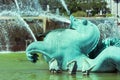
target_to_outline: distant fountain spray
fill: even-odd
[[[17,0],[14,0],[18,11],[19,14],[20,12],[20,10]]]
[[[15,39],[16,37],[22,39],[23,44],[27,38],[25,38],[25,36],[26,34],[24,34],[21,36],[18,35],[26,31],[27,34],[30,34],[28,35],[32,38],[29,38],[35,41],[37,41],[32,31],[29,26],[23,19],[19,14],[9,11],[5,11],[1,13],[0,16],[0,17],[4,19],[0,20],[0,34],[1,32],[0,37],[0,46],[2,50],[2,45],[4,49],[3,48],[3,52],[4,50],[7,51],[11,50],[9,49],[11,45],[10,46],[11,42],[15,42],[16,42]],[[19,40],[17,40],[17,42],[18,43],[21,41]],[[16,32],[13,30],[17,30],[17,32]],[[24,39],[23,37],[24,35]],[[13,43],[15,44],[17,44],[15,43]]]
[[[30,36],[30,39],[34,40],[34,41],[38,41],[36,40],[35,36],[29,26],[24,20],[21,16],[25,16],[25,17],[31,16],[34,17],[35,16],[39,17],[39,16],[45,17],[45,18],[52,19],[52,20],[59,21],[64,23],[68,23],[69,24],[70,23],[70,20],[64,16],[61,16],[59,15],[59,9],[56,10],[56,15],[55,14],[50,13],[50,11],[49,11],[49,6],[48,6],[48,11],[43,11],[39,2],[39,0],[14,0],[14,3],[11,4],[9,6],[8,5],[0,5],[0,11],[2,12],[0,13],[0,17],[4,17],[4,16],[11,19],[7,19],[7,20],[3,19],[0,18],[0,20],[1,22],[0,22],[0,31],[1,33],[0,33],[0,50],[2,48],[2,45],[5,45],[6,48],[7,48],[6,50],[9,50],[10,45],[9,45],[10,44],[9,41],[11,41],[10,37],[12,36],[10,35],[11,33],[9,31],[13,32],[14,34],[13,35],[16,35],[16,33],[14,33],[14,29],[13,28],[19,27],[18,30],[20,31],[19,33],[21,32],[22,34],[24,31],[21,30],[20,28],[24,28],[26,32],[26,33],[29,33],[29,34],[27,34],[27,36]],[[103,21],[103,20],[98,21],[98,20],[92,19],[95,20],[94,22],[96,22],[97,26],[99,23],[102,23],[102,25],[99,25],[100,26],[101,31],[106,32],[106,34],[103,34],[103,38],[112,37],[115,36],[116,34],[112,34],[111,36],[109,33],[110,33],[110,31],[107,32],[106,30],[107,29],[108,30],[108,27],[110,28],[109,26],[112,26],[112,25],[107,25],[108,23],[103,25],[103,23],[101,21]],[[68,10],[67,6],[64,0],[58,0],[63,6],[64,7],[68,15],[70,15],[70,11]],[[26,40],[29,39],[29,38],[26,38],[24,37],[24,39],[23,40],[26,39]],[[108,26],[108,27],[106,27],[106,29],[104,30],[103,29],[105,28],[105,26]],[[114,33],[116,32],[116,28],[115,31],[113,32]],[[112,30],[113,30],[113,27],[111,27]],[[12,19],[11,18],[14,18],[14,20]],[[22,35],[21,36],[24,36],[24,34]],[[5,11],[3,11],[3,8]],[[112,22],[114,22],[113,20]],[[19,35],[18,37],[20,37]],[[31,36],[33,37],[31,38]],[[6,7],[6,6],[8,6]],[[1,7],[3,7],[1,8]],[[32,21],[33,19],[31,21]],[[1,27],[1,26],[3,26]],[[102,26],[104,26],[102,27]],[[111,32],[112,33],[112,31]],[[108,35],[106,36],[106,35]],[[19,42],[19,40],[18,41]],[[2,42],[2,41],[4,41]],[[3,12],[2,11],[3,11]],[[46,13],[47,12],[47,13]],[[107,20],[108,21],[108,20]],[[35,26],[36,27],[36,26]],[[42,27],[43,28],[43,27]],[[20,30],[19,30],[20,29]],[[10,33],[10,34],[9,33]],[[14,41],[14,40],[13,40]],[[16,42],[17,42],[17,41]],[[19,50],[19,49],[18,50]]]
[[[20,17],[17,13],[16,17],[17,15],[17,20],[21,21],[20,22],[20,25],[24,25],[26,28],[28,32],[29,30],[29,32],[32,36],[35,42],[36,41],[37,41],[34,35],[34,34],[27,23],[24,21],[22,17]]]
[[[67,12],[68,15],[70,15],[70,11],[68,10],[67,5],[66,5],[64,0],[60,0],[63,6]]]
[[[36,16],[34,15],[39,15],[42,11],[41,5],[40,4],[38,0],[17,0],[16,3],[19,4],[20,13],[25,15]]]

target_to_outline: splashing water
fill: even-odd
[[[57,21],[65,22],[70,23],[69,19],[62,16],[53,14],[51,13],[46,13],[48,14],[44,13],[47,11],[43,11],[40,4],[38,0],[14,0],[14,1],[9,3],[9,5],[7,4],[0,5],[0,12],[1,10],[0,17],[1,17],[0,22],[0,34],[1,32],[0,36],[1,40],[0,38],[0,50],[2,50],[8,51],[13,49],[8,49],[11,48],[11,44],[14,45],[14,44],[11,43],[12,40],[12,42],[16,42],[15,45],[16,45],[19,41],[18,39],[18,41],[14,41],[17,36],[17,38],[24,37],[20,39],[22,39],[23,42],[25,38],[26,39],[25,35],[24,34],[24,30],[23,32],[21,28],[24,28],[28,35],[29,32],[30,39],[31,38],[35,41],[37,41],[34,34],[33,33],[29,26],[24,20],[21,16],[43,16],[54,20]],[[60,0],[62,4],[67,12],[68,14],[69,10],[67,8],[67,7],[64,1],[62,0]],[[15,30],[17,29],[18,31],[18,33],[16,33],[20,35],[16,35],[15,36],[16,31]],[[23,35],[23,36],[19,34],[20,32],[21,30]],[[6,48],[6,50],[5,49],[3,46],[3,44]],[[18,27],[20,28],[16,28],[17,26]],[[13,37],[15,38],[12,38]]]
[[[6,47],[6,51],[9,51],[9,45],[10,43],[9,43],[9,36],[6,29],[4,27],[0,27],[0,31],[1,33],[0,36],[1,36],[1,39],[0,39],[0,48],[1,50],[4,50],[2,49],[2,43],[6,45],[5,47]],[[4,38],[5,40],[3,41]],[[1,26],[1,23],[0,26]],[[3,42],[1,43],[1,42]],[[4,35],[4,36],[3,35]],[[5,41],[5,42],[4,42]]]
[[[3,11],[4,10],[16,12],[23,16],[23,15],[27,15],[34,16],[38,15],[43,12],[44,12],[40,4],[39,0],[16,0],[12,1],[8,1],[10,2],[9,5],[6,3],[4,5],[4,2],[1,6],[0,4],[0,11]],[[69,16],[70,12],[68,9],[66,4],[64,0],[60,0],[58,1],[62,4],[66,11]]]
[[[65,22],[66,23],[70,23],[70,22],[69,18],[66,18],[66,17],[55,14],[47,13],[49,14],[41,14],[38,16],[48,17],[46,18],[52,19],[56,21]]]
[[[5,11],[1,13],[0,16],[1,17],[5,17],[3,16],[7,17],[5,16],[10,17],[16,20],[15,21],[14,24],[16,21],[17,25],[22,26],[23,26],[28,30],[26,31],[30,31],[29,32],[32,36],[35,42],[36,41],[37,41],[32,31],[29,26],[23,19],[19,14],[9,11]]]
[[[7,50],[9,50],[10,45],[9,47],[10,36],[12,36],[8,33],[10,29],[12,31],[11,29],[11,28],[13,28],[8,26],[13,26],[14,28],[17,27],[22,27],[26,28],[26,31],[30,33],[30,34],[34,40],[35,41],[37,41],[32,31],[29,27],[29,26],[23,19],[20,15],[25,16],[39,16],[37,17],[41,16],[49,18],[54,20],[57,21],[63,22],[70,23],[70,21],[67,17],[66,19],[65,16],[61,16],[56,14],[57,15],[50,13],[44,13],[46,12],[42,10],[41,5],[40,5],[38,0],[14,0],[15,3],[13,7],[13,4],[8,7],[7,7],[6,12],[5,10],[3,13],[0,13],[0,17],[5,16],[12,17],[16,18],[12,21],[12,19],[6,20],[2,22],[0,22],[0,31],[2,34],[0,34],[0,36],[2,36],[2,38],[0,39],[4,38],[6,42],[5,45],[6,43]],[[100,27],[100,30],[104,32],[102,36],[103,36],[103,40],[104,39],[108,37],[118,36],[117,33],[114,32],[116,32],[116,29],[112,27],[111,27],[113,31],[108,30],[108,26],[110,28],[109,26],[114,26],[112,25],[108,25],[108,23],[106,24],[105,22],[105,24],[100,21],[104,21],[103,20],[99,21],[96,20],[96,25],[97,23],[98,27]],[[67,5],[66,5],[64,0],[59,0],[65,9],[69,16],[70,12],[67,7]],[[2,12],[1,10],[2,10],[0,5],[0,10]],[[0,47],[1,49],[1,44],[3,43],[0,43]],[[4,8],[7,6],[5,6],[1,7]],[[6,25],[7,24],[6,28],[4,25]],[[107,28],[108,32],[106,31]],[[112,33],[116,33],[114,34],[112,34]],[[109,34],[110,33],[111,31],[111,34]],[[105,27],[106,29],[104,29]],[[5,35],[3,36],[1,35]],[[100,24],[101,23],[103,24]]]
[[[119,31],[118,27],[117,26],[114,22],[115,22],[115,19],[113,18],[103,18],[99,19],[95,19],[91,20],[93,23],[97,25],[102,34],[101,35],[102,39],[105,39],[111,37],[120,38]]]
[[[28,35],[35,41],[37,41],[32,31],[29,26],[23,19],[19,14],[9,11],[5,11],[1,13],[0,12],[0,17],[3,19],[0,19],[0,30],[1,28],[0,33],[1,33],[0,36],[1,40],[0,38],[0,48],[1,50],[5,51],[3,50],[8,51],[11,49],[9,49],[12,45],[10,44],[14,44],[18,43],[20,44],[17,46],[21,45],[19,42],[23,41],[22,42],[24,43],[26,39],[26,35]],[[16,40],[16,38],[18,38],[21,40],[17,40],[17,43]],[[10,43],[12,42],[16,42],[16,43]],[[5,49],[4,47],[4,46],[6,47]],[[3,48],[4,49],[1,49]]]
[[[17,0],[14,0],[18,11],[19,14],[20,12],[20,10]]]

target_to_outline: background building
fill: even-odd
[[[106,0],[106,1],[108,4],[108,6],[106,7],[110,8],[111,12],[111,14],[114,14],[112,15],[116,17],[119,16],[120,18],[120,8],[119,10],[120,6],[120,1],[118,0],[118,3],[117,3],[113,0]]]

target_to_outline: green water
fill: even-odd
[[[51,74],[48,70],[48,64],[44,61],[42,57],[40,57],[38,62],[35,64],[30,62],[26,59],[26,55],[24,54],[0,54],[0,80],[120,80],[120,73],[92,73],[88,76],[84,76],[80,73],[82,72],[77,72],[77,74],[75,75],[69,75],[67,71],[66,73],[65,71],[60,74]]]

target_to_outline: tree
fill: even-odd
[[[93,10],[91,11],[92,15],[98,14],[100,10],[103,10],[104,13],[108,12],[110,10],[106,7],[107,3],[103,0],[73,0],[75,1],[71,0],[65,0],[68,6],[68,8],[72,14],[73,13],[78,11],[82,11],[86,12],[86,10]]]
[[[13,3],[15,1],[13,0],[1,0],[0,3],[4,4],[8,4],[6,5]]]
[[[92,15],[98,14],[99,11],[102,10],[106,13],[107,12],[110,10],[107,8],[106,7],[107,3],[103,0],[64,0],[66,4],[68,9],[69,9],[71,14],[78,11],[82,11],[86,12],[86,10],[93,10],[91,11]],[[66,13],[66,11],[62,5],[60,1],[61,0],[39,0],[41,5],[45,7],[43,7],[44,11],[46,9],[46,5],[49,5],[50,7],[50,12],[52,9],[52,12],[56,10],[58,7],[60,11],[60,13]]]

